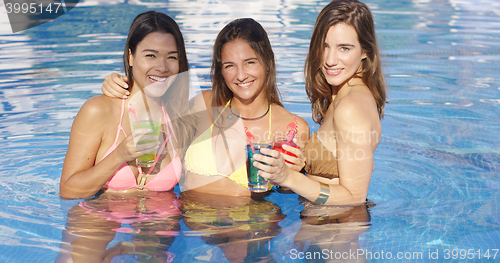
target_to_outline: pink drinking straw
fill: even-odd
[[[245,132],[250,144],[252,151],[253,152],[255,151],[252,141],[252,139],[256,139],[255,138],[251,132],[247,130],[249,129],[246,126],[245,128]]]
[[[133,104],[129,103],[129,108],[128,111],[130,112],[128,113],[133,115],[137,125],[138,128],[139,126],[139,124],[135,109],[132,105]],[[139,185],[139,189],[142,189],[143,185],[143,180],[145,183],[146,178],[143,175],[143,173],[140,165],[138,165],[139,177],[140,175],[141,181]],[[147,175],[146,177],[148,177]]]
[[[288,125],[287,128],[289,130],[288,134],[288,141],[291,143],[296,133],[298,132],[297,129],[298,124],[297,123],[297,118],[295,118],[293,122]]]
[[[129,103],[129,110],[128,108],[129,113],[133,115],[135,119],[137,125],[139,128],[139,124],[135,109],[132,105],[132,104]]]

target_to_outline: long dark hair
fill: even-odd
[[[361,77],[362,81],[370,90],[376,102],[379,116],[382,119],[386,100],[385,83],[377,44],[373,18],[370,9],[364,4],[356,0],[333,0],[321,11],[317,18],[310,44],[305,66],[305,78],[306,92],[312,104],[313,119],[316,123],[321,124],[328,108],[331,103],[334,92],[331,87],[327,82],[321,70],[321,65],[323,58],[325,38],[330,27],[339,23],[344,23],[352,26],[355,28],[362,50],[367,56],[362,62],[361,66],[362,70],[353,77]]]
[[[211,69],[212,91],[212,106],[216,107],[223,105],[233,97],[233,93],[228,87],[225,82],[222,73],[222,61],[221,54],[223,45],[228,42],[238,39],[245,40],[257,54],[264,64],[267,73],[264,85],[267,96],[269,102],[275,104],[282,106],[276,82],[276,68],[274,54],[266,32],[262,26],[256,20],[249,18],[241,18],[233,21],[226,25],[219,33],[214,44],[213,51],[213,56]]]
[[[135,54],[137,46],[148,34],[157,32],[162,33],[172,34],[176,42],[179,67],[179,73],[175,81],[162,97],[163,102],[169,101],[165,105],[166,111],[173,120],[173,124],[175,133],[181,135],[176,138],[180,138],[178,148],[182,148],[189,144],[195,132],[195,121],[187,117],[180,118],[181,115],[189,114],[189,76],[188,71],[189,67],[185,47],[183,36],[177,23],[170,17],[166,14],[154,11],[149,11],[140,14],[134,19],[131,25],[124,50],[123,58],[125,71],[128,78],[128,85],[132,88],[134,81],[134,77],[132,72],[132,68],[129,63],[129,49],[131,54]]]

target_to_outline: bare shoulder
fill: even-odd
[[[78,113],[76,120],[83,120],[90,123],[96,123],[97,121],[107,119],[111,114],[116,107],[114,106],[120,104],[122,100],[117,100],[114,98],[110,98],[104,95],[98,95],[87,100],[83,105]]]
[[[376,103],[370,91],[363,85],[353,87],[349,94],[342,98],[335,107],[333,117],[335,126],[340,127],[346,125],[345,128],[352,127],[350,128],[363,129],[372,127],[375,122],[379,121],[379,118]]]
[[[310,135],[310,131],[308,123],[302,118],[298,116],[296,116],[297,123],[298,135],[301,141],[305,144],[305,142],[309,139]]]
[[[309,126],[307,122],[302,118],[296,115],[291,114],[294,116],[294,120],[296,117],[297,123],[297,124],[299,132],[304,133],[308,135],[309,135]]]
[[[276,110],[277,115],[283,120],[288,123],[297,122],[297,127],[298,131],[301,136],[306,135],[303,139],[307,140],[309,137],[309,132],[310,132],[308,123],[301,117],[298,116],[290,112],[283,107],[277,105],[273,105],[273,110]]]
[[[82,107],[82,111],[83,110],[90,113],[96,113],[105,112],[105,111],[110,109],[114,103],[113,102],[117,99],[106,97],[108,96],[102,95],[98,95],[93,97],[92,97],[85,102]]]
[[[273,104],[272,107],[273,115],[275,114],[281,118],[279,119],[282,119],[286,120],[290,122],[294,121],[296,119],[299,124],[307,124],[307,122],[302,118],[292,113],[283,107],[275,104]]]

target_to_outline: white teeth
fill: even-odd
[[[245,83],[244,83],[236,84],[241,87],[245,87],[249,86],[252,82],[247,82]]]
[[[336,73],[341,71],[341,69],[333,69],[331,70],[327,70],[327,71],[332,73]]]
[[[157,82],[165,82],[167,79],[167,77],[163,78],[158,77],[154,76],[149,76],[150,79]]]

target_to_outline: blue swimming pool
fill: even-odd
[[[494,0],[399,1],[381,0],[364,1],[373,11],[383,58],[385,74],[390,87],[389,100],[383,121],[383,137],[375,155],[375,167],[368,195],[371,204],[333,222],[323,216],[316,219],[330,224],[307,223],[299,218],[304,208],[297,195],[274,192],[262,201],[225,208],[177,200],[176,196],[155,196],[136,204],[129,200],[106,200],[106,205],[126,209],[131,202],[137,207],[152,207],[151,200],[163,200],[173,211],[142,222],[130,214],[126,222],[116,225],[110,217],[117,215],[93,208],[103,205],[99,200],[87,200],[87,206],[78,205],[81,200],[64,201],[58,198],[58,185],[73,118],[85,100],[100,93],[102,78],[112,72],[122,72],[122,50],[131,20],[139,13],[151,9],[167,13],[178,22],[185,37],[194,85],[208,89],[211,47],[219,30],[227,23],[238,17],[253,17],[267,29],[277,59],[279,85],[286,108],[306,119],[313,130],[317,129],[311,118],[310,105],[305,94],[302,69],[316,15],[328,1],[271,0],[233,1],[176,0],[172,1],[82,1],[68,13],[51,22],[14,34],[11,30],[0,0],[0,151],[0,262],[54,262],[60,253],[65,229],[93,230],[99,238],[111,233],[109,248],[124,242],[137,241],[142,244],[134,255],[117,256],[110,262],[331,262],[399,262],[500,262],[500,80],[500,4]],[[98,214],[103,220],[93,223],[88,214]],[[85,218],[79,226],[73,218]],[[337,214],[348,213],[338,207]]]

